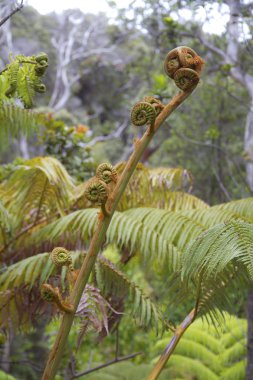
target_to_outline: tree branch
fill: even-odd
[[[23,0],[20,1],[22,2],[18,5],[17,6],[14,10],[9,13],[11,14],[9,14],[0,20],[0,27],[9,19],[16,13],[22,9],[24,5],[23,2]]]
[[[96,371],[103,368],[107,367],[113,364],[114,364],[131,359],[139,355],[143,354],[142,352],[138,352],[133,354],[132,354],[117,358],[117,357],[114,359],[103,364],[88,370],[78,373],[77,372],[74,376],[74,379],[79,378],[82,376],[83,376]]]

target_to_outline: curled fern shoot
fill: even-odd
[[[63,312],[68,313],[73,313],[73,306],[65,301],[62,297],[58,288],[55,288],[49,284],[42,284],[41,287],[41,296],[43,300],[50,303],[54,303],[58,308],[60,310]]]
[[[71,269],[69,270],[73,270],[72,259],[71,255],[69,251],[62,247],[57,247],[55,248],[54,248],[50,255],[53,262],[57,267],[67,266]]]
[[[91,179],[88,183],[86,187],[85,194],[86,197],[90,202],[101,205],[106,203],[108,196],[108,189],[106,183],[96,178],[95,179]]]
[[[164,69],[166,73],[170,78],[174,79],[175,83],[181,90],[185,91],[195,87],[199,81],[200,77],[199,76],[203,68],[204,62],[197,54],[194,50],[186,46],[182,46],[172,50],[168,53],[164,63]]]
[[[96,171],[96,176],[101,180],[107,184],[111,183],[112,182],[117,182],[117,172],[115,168],[111,165],[107,163],[103,163],[99,165]]]
[[[148,103],[152,105],[155,109],[156,113],[156,117],[160,114],[164,107],[163,103],[158,99],[151,96],[148,96],[144,98],[143,101]]]
[[[180,89],[185,91],[186,90],[196,86],[196,85],[199,81],[200,78],[197,72],[191,69],[186,68],[182,68],[178,70],[177,70],[174,76],[174,79],[175,83]]]
[[[131,121],[133,125],[138,126],[142,126],[146,124],[151,125],[153,125],[155,121],[156,115],[156,111],[154,106],[148,102],[142,101],[143,102],[138,102],[133,108],[131,112]]]

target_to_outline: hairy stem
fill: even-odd
[[[70,302],[76,310],[83,292],[95,263],[98,254],[104,242],[108,228],[114,212],[123,193],[144,151],[149,144],[157,130],[167,117],[191,94],[195,87],[194,87],[186,91],[180,92],[165,106],[163,110],[156,119],[153,130],[146,131],[136,147],[133,153],[130,157],[118,181],[112,194],[109,198],[107,203],[111,211],[110,215],[105,215],[103,220],[98,220],[97,228],[92,238],[88,252],[84,260],[74,287],[70,295]],[[67,340],[74,318],[74,313],[72,314],[64,314],[61,325],[56,338],[55,343],[50,353],[43,376],[42,380],[53,380],[55,376],[60,363]]]
[[[155,366],[152,370],[147,379],[148,380],[156,380],[165,366],[168,360],[174,351],[178,343],[183,335],[187,329],[192,323],[194,320],[196,316],[196,312],[195,307],[186,317],[182,323],[178,326],[174,334],[169,343],[166,347],[158,362],[157,362]]]

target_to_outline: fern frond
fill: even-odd
[[[117,208],[118,211],[122,211],[133,208],[142,207],[152,207],[164,209],[172,211],[201,208],[205,208],[209,207],[205,202],[194,196],[179,190],[181,190],[191,186],[192,181],[192,177],[190,173],[184,169],[180,168],[160,168],[150,169],[139,163],[121,199]],[[80,208],[86,208],[88,205],[83,196],[85,189],[85,184],[81,184],[76,191],[77,203]],[[120,163],[115,167],[120,175],[121,174],[126,163]]]
[[[42,115],[29,110],[24,109],[10,104],[4,104],[0,106],[0,137],[3,141],[10,136],[14,137],[20,135],[20,133],[27,134],[36,130],[38,126],[42,121]]]
[[[10,290],[16,287],[20,287],[24,285],[28,285],[28,289],[31,289],[37,281],[40,285],[43,283],[47,282],[48,278],[56,273],[58,269],[52,262],[50,257],[50,253],[45,252],[29,257],[9,266],[0,276],[0,291]],[[79,266],[81,261],[83,257],[81,251],[71,252],[74,267],[75,266]],[[66,277],[66,272],[63,267],[61,270],[63,277],[63,281]]]
[[[3,206],[2,202],[0,200],[0,246],[4,246],[12,235],[12,223],[10,214],[7,209]]]
[[[133,306],[131,311],[133,315],[140,323],[142,325],[147,327],[153,324],[157,331],[159,324],[159,320],[161,323],[162,318],[160,312],[153,302],[150,299],[150,298],[143,294],[142,290],[127,278],[116,266],[106,259],[101,256],[98,261],[96,265],[96,276],[97,282],[99,287],[105,295],[112,294],[118,297],[122,297],[123,298],[128,297],[129,301]]]
[[[33,159],[26,161],[25,165],[20,165],[12,175],[0,186],[0,190],[5,207],[11,212],[16,215],[18,219],[24,222],[24,214],[28,222],[35,222],[39,219],[54,214],[64,215],[65,210],[69,207],[74,187],[73,181],[59,161],[51,157],[38,157]],[[22,213],[17,214],[16,210],[22,210]]]
[[[182,258],[183,266],[182,276],[185,278],[193,278],[197,273],[201,275],[206,282],[211,278],[218,278],[226,269],[229,263],[233,262],[235,264],[240,263],[244,265],[250,280],[253,280],[253,248],[252,244],[253,238],[253,225],[239,221],[232,221],[226,224],[220,224],[210,229],[200,237],[195,240],[184,253]]]
[[[239,215],[241,217],[247,218],[249,221],[253,223],[253,197],[249,197],[244,199],[233,201],[215,206],[216,209],[222,210],[226,210],[231,211],[235,214]]]
[[[176,269],[180,268],[180,259],[181,253],[176,246],[166,240],[166,234],[162,235],[156,231],[152,225],[146,225],[127,212],[115,212],[107,233],[107,243],[116,243],[120,248],[124,246],[129,248],[131,252],[139,252],[143,255],[145,260],[150,260],[154,259],[168,263],[168,267]],[[34,234],[32,240],[27,244],[38,244],[44,241],[53,241],[55,245],[59,240],[68,235],[68,239],[81,239],[83,243],[87,242],[95,228],[97,221],[98,209],[87,209],[74,212],[51,223]]]
[[[239,362],[234,364],[234,365],[227,369],[222,373],[222,380],[245,380],[245,374],[246,360],[244,360]]]
[[[239,283],[243,284],[251,282],[253,278],[253,250],[252,246],[253,236],[253,225],[237,220],[215,226],[196,239],[183,253],[182,258],[181,287],[179,288],[185,298],[188,288],[188,294],[195,294],[198,305],[198,313],[207,315],[213,323],[220,320],[223,315],[223,310],[231,305],[228,289],[235,286]]]

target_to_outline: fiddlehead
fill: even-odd
[[[96,176],[101,180],[107,184],[111,183],[112,182],[117,182],[117,177],[118,177],[116,169],[111,165],[107,163],[103,163],[99,165],[96,171]]]
[[[37,76],[41,77],[40,76],[44,75],[45,72],[48,66],[48,57],[46,53],[39,53],[35,58],[36,64],[35,71],[37,75]]]
[[[49,284],[42,284],[41,287],[41,296],[43,300],[50,303],[54,303],[58,308],[60,310],[67,313],[72,313],[74,310],[72,305],[65,301],[62,297],[60,293],[59,288],[55,288]]]
[[[156,117],[158,116],[163,109],[164,107],[163,103],[158,99],[151,96],[148,96],[144,98],[143,101],[148,103],[152,105],[155,109],[156,113]]]
[[[106,203],[105,202],[107,201],[108,197],[108,189],[105,183],[99,179],[95,178],[96,179],[91,179],[87,184],[85,191],[85,195],[87,199],[93,203],[101,205]]]
[[[151,104],[147,102],[143,101],[142,101],[135,104],[131,112],[131,122],[136,126],[142,126],[146,124],[150,126],[154,124],[156,116],[156,112],[155,107]]]
[[[196,86],[199,81],[200,78],[197,72],[191,69],[187,68],[182,68],[177,70],[174,76],[174,80],[176,85],[182,90],[187,90]]]
[[[194,50],[186,46],[182,46],[172,50],[168,53],[164,63],[164,67],[166,74],[170,77],[175,80],[175,84],[184,91],[192,89],[196,86],[200,78],[200,74],[204,64],[204,62],[197,54]]]
[[[58,247],[54,248],[50,255],[53,262],[57,267],[68,266],[70,270],[73,270],[72,258],[70,252],[64,248],[62,247]]]

